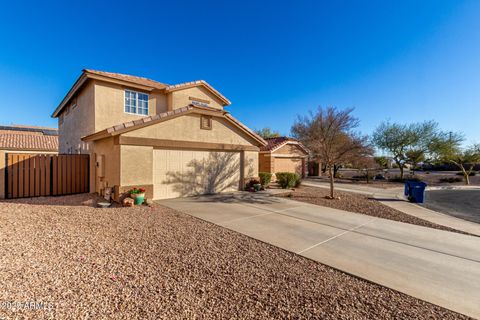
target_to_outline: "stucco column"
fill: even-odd
[[[4,199],[5,197],[5,184],[6,166],[6,162],[5,151],[0,151],[0,199]]]

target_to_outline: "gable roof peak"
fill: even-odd
[[[296,144],[308,154],[309,152],[307,148],[298,140],[294,138],[285,136],[281,136],[279,137],[275,137],[267,138],[263,139],[267,142],[267,145],[260,148],[260,151],[271,152],[272,152],[278,149],[287,143]]]
[[[97,75],[115,79],[134,83],[150,87],[157,89],[162,89],[167,88],[168,84],[163,83],[144,77],[137,76],[119,73],[110,72],[91,69],[82,69],[83,73]]]

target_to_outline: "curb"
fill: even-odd
[[[428,187],[428,185],[426,189],[427,191],[444,190],[480,190],[480,186],[436,186]]]

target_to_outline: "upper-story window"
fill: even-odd
[[[130,113],[144,115],[148,115],[148,94],[146,94],[134,91],[129,90],[125,90],[125,106],[124,110],[126,113]]]

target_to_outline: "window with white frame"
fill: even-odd
[[[149,96],[146,94],[134,91],[129,90],[125,90],[125,106],[124,110],[126,113],[130,113],[144,115],[148,115],[148,100]]]

